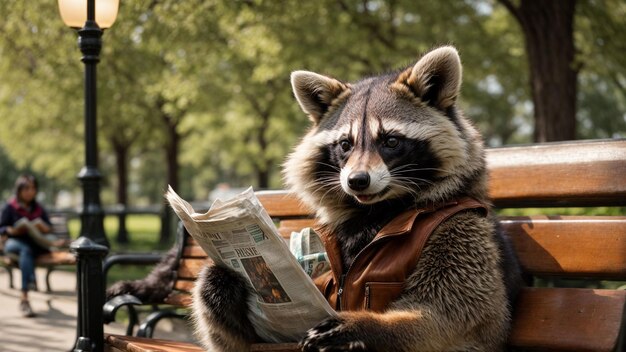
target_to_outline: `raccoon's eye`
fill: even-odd
[[[352,148],[352,144],[347,140],[342,140],[339,142],[340,148],[341,146],[342,151],[347,152]]]
[[[388,137],[384,142],[384,146],[389,148],[393,148],[397,147],[399,143],[399,139],[395,137]]]

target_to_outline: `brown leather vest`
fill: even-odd
[[[469,198],[462,199],[436,207],[409,210],[399,215],[381,229],[371,242],[358,254],[350,268],[344,272],[342,265],[339,245],[333,235],[327,233],[320,229],[316,229],[324,242],[332,270],[314,280],[317,286],[335,310],[368,310],[381,312],[401,294],[405,281],[414,270],[423,248],[428,238],[438,225],[453,215],[467,209],[480,209],[486,216],[488,208],[477,200]]]

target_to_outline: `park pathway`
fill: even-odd
[[[70,351],[76,337],[76,321],[77,309],[75,272],[54,271],[51,277],[53,293],[33,292],[29,294],[32,308],[38,315],[34,318],[22,318],[18,308],[20,293],[19,289],[9,289],[8,276],[5,270],[0,270],[0,352],[27,352]],[[189,340],[188,329],[183,321],[174,323],[163,321],[156,332],[155,337]],[[123,334],[125,330],[122,325],[116,323],[105,326],[105,333]],[[37,269],[38,282],[41,290],[45,290],[45,269]],[[14,270],[14,284],[20,287],[20,270]]]

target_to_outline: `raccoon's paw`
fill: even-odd
[[[368,351],[365,342],[356,337],[354,331],[348,323],[340,317],[336,318],[329,318],[307,332],[307,336],[302,339],[299,345],[303,352],[320,352],[343,351],[352,351],[357,352],[364,351]]]
[[[204,268],[199,275],[192,297],[194,304],[198,311],[193,313],[201,319],[208,319],[207,324],[220,327],[221,331],[226,331],[247,341],[253,341],[258,339],[248,315],[249,311],[248,302],[250,291],[246,280],[237,272],[229,268],[212,265]]]

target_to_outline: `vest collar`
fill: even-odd
[[[404,234],[410,232],[417,217],[421,214],[430,213],[442,208],[458,204],[459,202],[455,200],[444,203],[432,204],[419,208],[412,208],[396,216],[381,229],[376,235],[374,239],[385,236],[391,236]],[[314,231],[321,235],[324,242],[328,245],[328,238],[333,237],[326,227],[320,224],[316,224],[314,227]]]
[[[421,214],[429,213],[445,207],[458,204],[458,201],[451,201],[446,203],[433,204],[420,208],[414,208],[406,211],[395,217],[380,230],[375,237],[376,238],[384,236],[397,235],[407,233],[411,231],[416,218]]]

